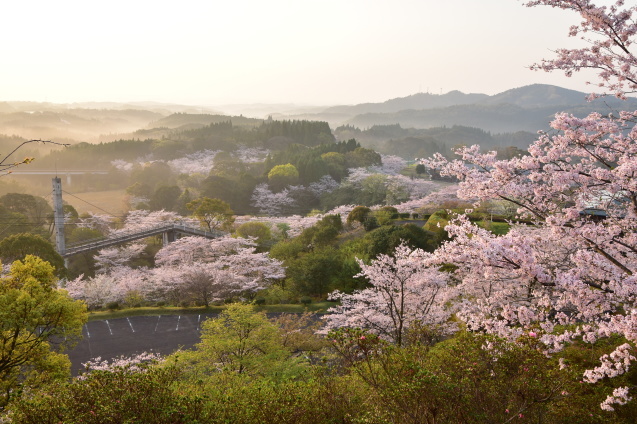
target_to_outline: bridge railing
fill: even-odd
[[[107,237],[96,238],[68,245],[62,256],[67,257],[83,252],[100,249],[164,233],[172,231],[192,235],[200,236],[208,238],[216,238],[227,234],[220,231],[210,231],[202,230],[179,224],[162,224],[157,226],[147,228],[135,231],[120,231]]]

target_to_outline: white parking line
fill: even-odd
[[[126,318],[133,333],[134,332],[136,331],[134,329],[131,322],[128,317]]]

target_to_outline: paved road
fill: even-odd
[[[94,358],[110,359],[121,356],[129,356],[144,352],[156,352],[166,356],[180,348],[190,348],[200,341],[200,326],[203,321],[217,314],[185,315],[140,316],[100,321],[90,321],[83,327],[83,339],[68,353],[71,361],[73,374],[77,374],[83,368],[82,363]]]

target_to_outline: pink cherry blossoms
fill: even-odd
[[[515,205],[521,223],[514,224],[507,235],[496,236],[472,223],[464,216],[459,216],[445,228],[452,239],[434,253],[438,264],[455,264],[453,278],[457,279],[459,315],[472,330],[488,331],[513,340],[533,332],[544,345],[548,354],[559,351],[575,338],[588,342],[618,334],[629,340],[601,359],[601,366],[586,372],[585,381],[593,383],[603,378],[621,375],[632,365],[637,339],[637,126],[637,111],[620,111],[603,115],[596,112],[582,118],[560,112],[551,124],[553,133],[540,133],[539,139],[528,148],[528,155],[498,161],[495,152],[481,153],[477,145],[456,150],[461,159],[450,161],[438,154],[422,162],[460,180],[458,197],[472,202],[503,201]],[[637,89],[637,60],[630,51],[637,27],[632,15],[637,6],[622,10],[622,0],[609,8],[595,6],[588,0],[539,0],[526,3],[530,6],[545,5],[578,11],[584,20],[580,26],[571,28],[571,35],[594,34],[585,48],[557,50],[558,59],[544,61],[533,68],[549,71],[559,69],[568,74],[588,68],[598,70],[600,85],[620,98]],[[619,388],[600,406],[611,411],[612,405],[630,401],[627,388]]]
[[[448,283],[448,275],[432,267],[427,266],[428,254],[420,250],[413,251],[403,244],[396,249],[395,256],[381,255],[369,265],[359,262],[362,271],[357,275],[368,279],[371,287],[348,294],[337,291],[330,295],[331,300],[339,300],[340,304],[329,309],[325,317],[326,325],[322,331],[326,333],[331,329],[343,327],[363,328],[399,345],[403,344],[407,333],[416,324],[427,328],[433,333],[440,335],[447,334],[455,330],[455,326],[447,322],[453,310],[445,305],[455,292]]]
[[[569,35],[573,37],[579,36],[586,42],[587,47],[575,49],[557,49],[557,59],[545,60],[532,66],[532,69],[545,71],[562,70],[568,76],[585,69],[592,69],[597,71],[599,79],[596,85],[609,91],[602,94],[613,94],[620,98],[624,98],[626,93],[637,91],[637,58],[630,50],[633,43],[633,38],[637,33],[637,24],[632,15],[637,10],[637,6],[622,9],[625,1],[619,0],[609,7],[595,5],[589,0],[536,0],[527,2],[527,6],[546,5],[558,8],[572,10],[580,14],[582,18],[580,25],[570,27]]]

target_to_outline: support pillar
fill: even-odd
[[[52,179],[53,189],[54,220],[55,233],[56,239],[56,250],[60,255],[64,255],[66,249],[65,245],[64,228],[64,216],[62,196],[61,180],[58,176]]]
[[[175,232],[173,231],[167,231],[162,234],[162,242],[163,246],[165,246],[170,243],[175,241]]]

